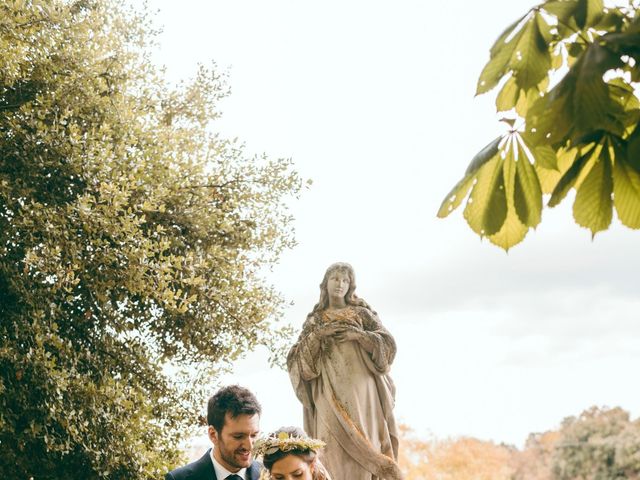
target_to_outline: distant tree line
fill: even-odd
[[[628,412],[620,408],[602,408],[592,407],[576,417],[568,417],[562,423],[559,429],[530,435],[522,451],[510,445],[497,444],[472,438],[460,438],[441,440],[426,440],[416,438],[406,426],[403,430],[401,465],[406,473],[406,480],[593,480],[640,479],[640,419],[632,420]]]

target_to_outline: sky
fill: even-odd
[[[496,118],[493,95],[474,97],[477,79],[498,34],[535,4],[527,0],[499,0],[444,2],[411,1],[191,0],[148,0],[149,8],[157,10],[156,24],[163,27],[155,57],[172,81],[193,77],[199,62],[209,66],[213,60],[228,75],[232,94],[220,104],[224,116],[215,123],[216,130],[246,142],[247,152],[294,159],[296,171],[314,184],[290,205],[299,246],[285,253],[267,278],[292,305],[286,308],[284,319],[298,330],[319,296],[318,286],[328,265],[345,260],[355,267],[359,295],[369,302],[398,342],[398,354],[391,373],[397,388],[396,417],[424,437],[468,436],[522,446],[529,433],[557,428],[564,417],[577,414],[593,405],[625,408],[635,419],[640,413],[640,388],[636,379],[640,364],[640,297],[637,293],[639,257],[635,255],[640,235],[614,220],[611,229],[594,237],[572,220],[571,196],[559,207],[544,210],[542,224],[508,254],[473,234],[459,210],[443,220],[435,217],[441,201],[463,173],[472,157],[506,128]],[[267,352],[257,350],[238,362],[220,384],[239,383],[253,390],[263,405],[262,430],[269,431],[283,425],[302,424],[302,412],[285,371],[267,367]]]

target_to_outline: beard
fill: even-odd
[[[250,452],[243,448],[232,449],[227,447],[224,442],[219,441],[216,450],[218,450],[221,459],[227,465],[236,469],[246,468],[250,466],[251,462],[251,457]],[[243,455],[244,453],[248,453],[248,455]]]

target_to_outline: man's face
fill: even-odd
[[[251,463],[253,446],[256,439],[259,433],[259,415],[240,414],[236,418],[232,418],[230,413],[226,412],[225,421],[223,426],[221,432],[217,432],[213,426],[208,427],[209,438],[215,446],[213,454],[217,461],[229,471],[234,473],[243,468],[249,467]]]

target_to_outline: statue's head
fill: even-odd
[[[360,305],[361,303],[355,294],[356,283],[355,280],[355,274],[352,266],[345,262],[338,262],[329,266],[320,285],[320,299],[317,306],[319,310],[325,310],[329,305],[329,296],[327,287],[328,281],[332,274],[339,272],[347,276],[349,280],[349,286],[344,298],[347,305]]]

